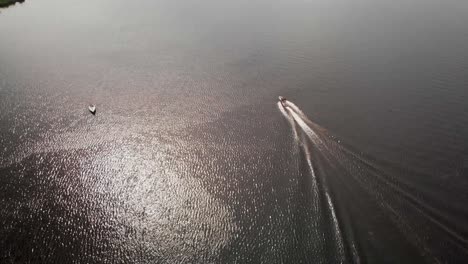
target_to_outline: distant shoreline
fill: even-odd
[[[5,7],[9,7],[7,6],[13,5],[18,2],[21,3],[25,1],[23,0],[0,0],[0,8]]]

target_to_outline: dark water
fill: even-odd
[[[467,263],[468,252],[468,2],[462,1],[279,0],[267,1],[164,1],[84,1],[32,0],[0,11],[0,263]],[[291,100],[283,107],[276,103],[279,94]],[[97,105],[96,117],[86,111],[89,103]]]

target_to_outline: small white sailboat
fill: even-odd
[[[96,113],[96,106],[94,105],[90,105],[89,104],[88,109],[94,116]]]

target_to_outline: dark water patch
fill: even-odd
[[[343,144],[339,140],[334,138],[324,129],[311,121],[293,103],[287,102],[286,107],[278,106],[290,121],[299,144],[306,154],[304,162],[309,163],[311,176],[322,182],[321,191],[330,197],[335,205],[329,209],[337,208],[337,222],[343,233],[343,241],[345,242],[349,260],[353,262],[363,259],[370,261],[388,262],[392,263],[410,259],[417,261],[425,260],[431,262],[462,261],[468,253],[466,246],[468,231],[463,222],[468,212],[463,205],[468,199],[458,184],[460,181],[446,183],[444,187],[438,185],[438,175],[428,174],[415,176],[412,172],[385,166],[374,159],[369,159]],[[397,248],[402,254],[383,255],[373,254],[388,247]],[[429,230],[434,237],[426,237]]]

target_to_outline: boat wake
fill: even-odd
[[[429,175],[417,175],[376,162],[338,140],[324,128],[313,122],[292,102],[285,100],[278,102],[278,108],[289,123],[305,169],[304,175],[310,175],[311,215],[310,223],[317,237],[314,250],[321,250],[328,253],[326,259],[318,259],[314,262],[354,263],[369,262],[387,262],[396,263],[410,260],[443,263],[448,249],[454,254],[466,258],[468,254],[468,231],[464,223],[468,212],[461,204],[443,205],[440,200],[444,193],[424,179]],[[391,252],[399,252],[398,255]]]

